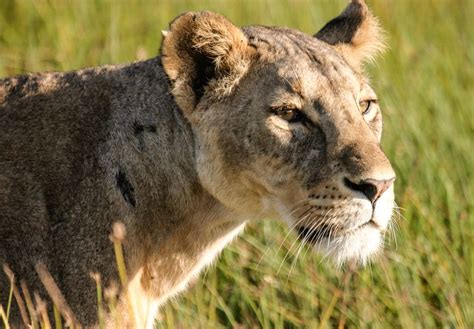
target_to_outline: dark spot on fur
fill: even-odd
[[[144,138],[143,133],[147,132],[152,133],[156,133],[157,129],[155,125],[143,125],[136,122],[134,122],[133,126],[134,134],[137,138],[139,142],[139,149],[144,151],[145,147],[145,142]]]
[[[135,136],[136,135],[137,135],[141,134],[144,130],[144,126],[140,124],[139,124],[136,122],[134,122],[133,127]]]
[[[128,179],[125,173],[125,172],[120,169],[116,175],[116,182],[117,186],[120,190],[123,197],[126,202],[130,204],[134,207],[136,206],[136,201],[135,197],[134,188],[133,186]]]
[[[155,125],[143,125],[136,122],[134,122],[133,127],[135,136],[136,135],[138,135],[144,132],[148,132],[155,133],[157,132],[157,129]]]

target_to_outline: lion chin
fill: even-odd
[[[326,257],[333,259],[336,264],[340,266],[347,262],[355,262],[364,266],[375,256],[382,250],[383,240],[381,231],[370,224],[368,224],[351,232],[338,236],[328,238],[324,238],[313,244],[314,250],[322,254]]]

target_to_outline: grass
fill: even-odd
[[[288,230],[281,224],[273,221],[252,224],[243,236],[226,249],[215,266],[209,269],[185,294],[169,303],[162,311],[158,323],[159,328],[217,328],[230,327],[253,328],[328,328],[345,327],[368,328],[474,328],[474,249],[473,187],[474,87],[474,30],[471,25],[474,2],[469,0],[434,0],[430,1],[386,0],[368,2],[388,32],[390,49],[369,71],[375,88],[380,96],[385,120],[383,146],[393,163],[398,177],[396,182],[397,202],[403,209],[396,238],[390,238],[383,256],[369,267],[355,271],[350,268],[340,270],[303,248],[298,257],[294,234],[285,239]],[[59,1],[17,1],[1,0],[0,5],[0,77],[30,71],[69,70],[108,63],[121,63],[156,55],[160,42],[160,33],[175,16],[184,11],[206,9],[222,13],[239,25],[257,24],[284,25],[313,33],[343,8],[346,1],[289,0],[285,1],[138,1]]]

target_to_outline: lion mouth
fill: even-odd
[[[340,231],[334,230],[333,226],[329,225],[321,225],[316,228],[311,227],[301,226],[297,227],[298,238],[310,244],[315,245],[319,241],[323,239],[327,239],[334,238],[337,236],[346,235],[352,233],[365,227],[370,226],[376,228],[380,227],[372,219],[368,221],[349,231],[342,232]]]

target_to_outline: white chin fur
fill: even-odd
[[[378,229],[370,226],[365,226],[345,235],[323,240],[315,245],[316,251],[323,254],[326,257],[332,258],[338,266],[340,266],[348,261],[355,261],[360,264],[365,265],[381,249],[383,240],[381,233]]]

